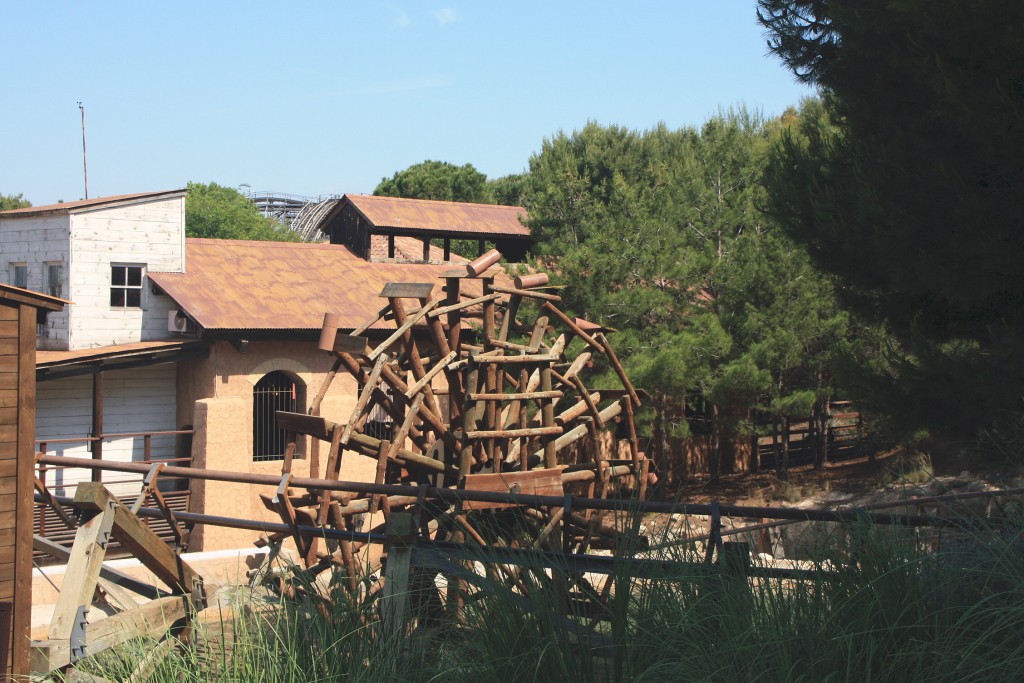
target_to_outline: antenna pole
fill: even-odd
[[[86,137],[85,118],[84,107],[81,102],[77,102],[81,113],[82,138],[83,144],[83,159],[84,181],[84,188],[85,190],[84,199],[89,199],[88,186],[87,153],[86,148]]]

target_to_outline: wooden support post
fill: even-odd
[[[91,437],[96,440],[91,441],[92,459],[102,461],[103,443],[102,439],[104,426],[103,413],[103,370],[93,374],[92,389],[92,430]],[[92,482],[100,482],[102,478],[102,470],[93,468],[91,478]]]
[[[83,483],[78,486],[74,502],[75,507],[82,510],[97,511],[103,510],[113,502],[116,510],[111,534],[125,550],[133,555],[159,579],[169,586],[176,593],[191,594],[203,601],[201,576],[186,563],[141,520],[120,504],[106,488],[97,483]]]
[[[69,640],[74,629],[83,625],[76,622],[84,618],[91,605],[115,518],[115,499],[110,499],[98,510],[89,510],[90,517],[77,530],[66,570],[64,583],[56,603],[48,631],[48,638],[56,640]]]
[[[371,397],[376,390],[384,367],[390,359],[386,353],[381,353],[377,358],[374,366],[361,391],[349,420],[339,441],[342,446],[347,444],[353,430],[364,422],[364,416]],[[334,468],[339,467],[336,462]]]
[[[384,631],[386,637],[404,640],[409,608],[410,569],[412,550],[411,545],[415,535],[414,519],[411,513],[396,513],[390,515],[386,531],[388,546],[386,564],[384,574],[385,579],[381,606]]]
[[[463,432],[460,465],[460,480],[463,480],[470,473],[474,460],[473,454],[474,442],[468,437],[468,433],[474,430],[476,425],[476,402],[466,399],[463,404]],[[472,364],[467,368],[466,381],[466,396],[476,391],[478,380],[479,369],[477,365]]]
[[[557,466],[557,450],[555,440],[549,435],[543,437],[545,442],[544,451],[544,457],[545,467],[549,468],[553,468]],[[546,428],[556,427],[554,420],[554,412],[553,403],[554,399],[549,398],[543,400],[541,411],[542,417],[542,426]],[[545,392],[552,392],[552,378],[550,366],[541,367],[541,390]]]
[[[506,307],[498,339],[503,342],[507,341],[510,332],[522,300],[522,295],[514,294],[510,296],[508,304]]]
[[[597,348],[605,353],[613,369],[628,393],[635,407],[639,407],[641,402],[636,392],[617,357],[606,336],[602,333],[598,333],[597,338],[600,344]]]

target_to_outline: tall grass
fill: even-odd
[[[316,597],[284,601],[282,610],[232,620],[233,638],[218,639],[217,627],[163,661],[149,681],[471,681],[475,683],[539,681],[1024,681],[1024,547],[1018,539],[1020,526],[981,529],[970,534],[946,533],[938,554],[913,531],[862,525],[825,538],[811,564],[822,571],[804,578],[759,578],[701,567],[699,547],[664,543],[658,556],[675,561],[659,579],[636,578],[631,559],[620,560],[607,600],[611,619],[594,625],[570,599],[573,592],[600,591],[600,584],[524,567],[520,588],[479,578],[482,588],[467,600],[460,621],[443,620],[399,634],[383,632],[376,615],[379,604],[356,606],[342,599],[327,607]],[[93,673],[121,681],[151,644],[142,643],[135,654],[122,652],[88,663]]]

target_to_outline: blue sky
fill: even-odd
[[[672,128],[698,126],[719,109],[742,105],[773,116],[811,93],[767,53],[763,30],[756,22],[754,0],[646,2],[559,1],[478,2],[439,0],[432,2],[160,3],[4,2],[0,56],[7,77],[0,100],[0,193],[22,193],[36,205],[83,197],[81,133],[78,100],[86,107],[90,197],[183,187],[189,180],[304,195],[372,191],[381,178],[426,159],[471,164],[492,178],[524,170],[546,137],[579,129],[590,120],[642,130],[662,122]]]

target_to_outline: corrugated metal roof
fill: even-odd
[[[185,195],[186,189],[161,191],[128,194],[58,203],[49,205],[28,207],[0,212],[0,218],[15,217],[23,217],[46,214],[65,214],[85,210],[97,208],[108,205],[128,203],[140,200],[149,200],[168,196]]]
[[[388,282],[434,282],[434,297],[442,296],[443,281],[437,279],[454,265],[375,263],[358,258],[344,246],[319,243],[284,243],[190,238],[186,242],[187,273],[148,273],[149,277],[205,330],[318,330],[322,327],[324,312],[334,312],[341,316],[343,329],[356,328],[373,318],[387,302],[377,296]],[[464,280],[462,292],[479,296],[481,286],[480,281]],[[379,327],[393,327],[393,323],[379,323]]]
[[[520,218],[528,218],[525,208],[493,205],[386,197],[367,195],[347,194],[342,197],[342,202],[348,201],[376,227],[432,232],[456,232],[530,237],[530,230],[520,222]]]
[[[198,342],[190,340],[162,340],[111,345],[93,348],[70,351],[57,351],[37,350],[36,355],[36,363],[38,368],[53,367],[70,363],[116,358],[123,358],[154,353],[179,350],[188,346],[198,346]]]

